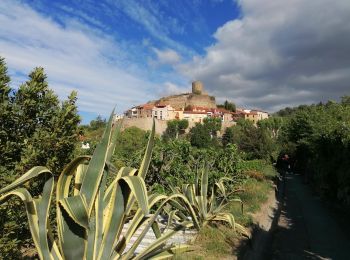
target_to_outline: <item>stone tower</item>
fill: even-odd
[[[199,95],[203,94],[203,85],[201,81],[196,81],[192,82],[192,94],[196,94]]]
[[[199,81],[196,81],[192,82],[192,93],[186,93],[163,97],[159,100],[153,101],[153,104],[157,104],[160,103],[164,104],[169,105],[178,110],[182,110],[189,106],[196,107],[217,108],[214,96],[209,96],[204,90],[203,83]]]

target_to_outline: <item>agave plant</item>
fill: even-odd
[[[31,232],[39,257],[43,259],[143,259],[151,257],[161,258],[170,256],[177,249],[182,250],[186,247],[175,247],[164,242],[180,229],[193,226],[190,222],[185,221],[180,225],[165,233],[161,232],[156,220],[165,205],[174,198],[161,195],[148,195],[144,180],[150,162],[154,136],[154,124],[140,169],[123,167],[117,173],[110,161],[116,144],[116,140],[120,129],[120,124],[113,126],[112,113],[101,141],[97,146],[92,157],[80,156],[67,165],[60,175],[56,187],[52,173],[47,168],[39,166],[31,169],[11,184],[0,190],[0,201],[4,201],[13,195],[17,196],[24,202]],[[27,182],[40,176],[44,182],[42,193],[39,198],[33,198],[30,193],[24,186]],[[56,215],[57,237],[54,236],[49,223],[49,211],[51,202],[54,196],[56,201]],[[136,255],[135,251],[146,234],[152,228],[156,238],[154,242]],[[129,250],[125,250],[127,244],[139,228],[143,230]],[[110,173],[116,175],[113,181],[107,187],[107,177]],[[124,233],[123,228],[128,220],[128,225]],[[154,213],[150,214],[152,208]],[[160,204],[158,208],[154,207]]]
[[[178,210],[169,212],[172,217],[177,220],[183,220],[187,215],[191,216],[194,226],[198,230],[207,225],[213,222],[226,222],[234,229],[243,234],[248,236],[246,229],[241,225],[235,222],[233,214],[224,211],[228,203],[235,202],[240,203],[242,211],[243,212],[243,202],[238,198],[229,199],[224,183],[229,178],[222,178],[212,187],[210,197],[208,191],[208,176],[209,168],[207,165],[202,171],[201,178],[198,170],[196,173],[195,184],[184,184],[181,188],[177,187],[173,189],[174,194],[183,194],[186,198],[186,200],[182,200],[171,204]],[[184,212],[188,212],[185,215]]]

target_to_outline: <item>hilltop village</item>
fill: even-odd
[[[252,121],[255,125],[260,120],[268,118],[268,113],[263,111],[238,108],[234,111],[230,111],[222,107],[218,107],[214,96],[209,96],[204,90],[202,82],[198,81],[194,81],[192,84],[192,92],[164,97],[141,105],[135,106],[127,110],[124,114],[124,128],[135,126],[145,130],[150,130],[152,126],[153,118],[156,119],[156,132],[161,135],[165,130],[167,125],[167,121],[176,119],[180,120],[185,119],[189,121],[189,126],[192,127],[197,123],[201,123],[204,118],[211,117],[220,118],[222,122],[222,132],[226,128],[235,125],[237,120],[241,118]]]

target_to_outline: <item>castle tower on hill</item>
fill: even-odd
[[[169,105],[175,109],[178,110],[183,110],[188,107],[190,106],[195,107],[216,108],[216,106],[215,97],[211,96],[210,96],[204,91],[204,87],[202,82],[198,81],[194,81],[193,83],[192,81],[192,92],[190,93],[186,93],[175,95],[164,97],[158,100],[154,101],[153,100],[153,104],[162,104]]]
[[[192,82],[192,94],[196,94],[201,95],[203,92],[203,85],[201,81],[196,81]]]

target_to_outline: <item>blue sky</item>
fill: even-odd
[[[189,91],[191,80],[202,80],[208,93],[217,96],[218,103],[228,99],[243,107],[258,108],[272,112],[283,107],[335,99],[349,93],[350,71],[350,2],[345,0],[335,0],[331,6],[327,0],[291,0],[286,2],[277,0],[184,0],[180,1],[88,0],[65,1],[33,0],[1,0],[0,5],[0,55],[6,58],[14,88],[26,80],[26,76],[35,66],[43,66],[47,73],[50,86],[63,99],[73,90],[78,90],[78,105],[84,124],[99,114],[106,116],[116,104],[117,112],[121,113],[132,105],[140,104],[164,95]]]
[[[193,54],[198,53],[204,54],[204,48],[213,43],[214,39],[212,35],[218,27],[228,21],[239,17],[239,8],[235,2],[231,0],[193,1],[184,0],[178,1],[127,1],[121,0],[117,1],[113,0],[93,1],[88,0],[80,1],[48,1],[38,0],[32,1],[28,0],[22,2],[29,5],[38,12],[53,19],[57,23],[64,27],[72,20],[82,24],[92,30],[96,30],[111,37],[115,42],[136,43],[141,43],[148,40],[153,47],[162,49],[167,48],[174,49],[189,59]]]

